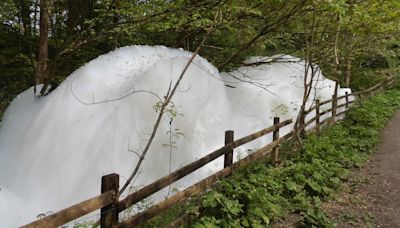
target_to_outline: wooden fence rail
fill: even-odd
[[[23,227],[57,227],[75,219],[85,215],[99,209],[107,206],[113,203],[114,199],[116,196],[116,191],[111,191],[104,193],[67,208],[38,220]]]
[[[120,223],[117,227],[131,227],[140,224],[157,215],[179,202],[181,202],[191,196],[201,191],[206,189],[216,182],[219,178],[225,177],[232,173],[232,171],[264,156],[273,149],[277,147],[281,143],[292,136],[292,132],[263,147],[254,152],[245,158],[231,165],[199,182],[186,189],[182,191],[177,193],[166,200],[151,207],[145,211],[138,214],[127,220]]]
[[[291,119],[280,122],[279,118],[274,118],[274,125],[266,128],[244,137],[234,140],[234,131],[225,131],[225,144],[224,146],[193,162],[171,173],[127,196],[120,201],[117,196],[119,188],[119,176],[116,174],[107,175],[102,177],[101,195],[89,199],[26,225],[23,227],[57,227],[67,223],[94,211],[101,209],[100,220],[101,227],[131,227],[144,222],[161,213],[172,206],[203,190],[207,189],[219,179],[228,175],[238,168],[262,157],[272,152],[272,160],[274,164],[279,163],[279,144],[293,136],[293,131],[281,137],[280,136],[280,129],[292,123]],[[315,105],[306,110],[304,117],[315,112],[315,116],[306,121],[303,118],[301,129],[305,129],[314,123],[316,124],[310,129],[315,129],[318,134],[322,125],[330,120],[334,120],[339,116],[347,112],[349,105],[355,102],[355,98],[360,101],[364,98],[368,97],[395,83],[395,78],[391,77],[385,81],[367,89],[350,94],[346,92],[344,96],[334,97],[330,100],[322,101],[316,100]],[[224,155],[224,166],[222,170],[175,194],[163,201],[143,211],[124,221],[118,222],[118,214],[142,200],[179,180],[218,158]],[[273,141],[269,144],[255,151],[245,158],[233,163],[233,150],[238,147],[264,136],[273,132]],[[331,104],[330,108],[321,111],[321,106]],[[322,116],[331,112],[331,116],[321,120]],[[341,99],[345,99],[344,103],[338,104]],[[337,113],[339,108],[345,109]],[[353,96],[353,100],[348,99]]]
[[[291,123],[293,120],[287,120],[276,125],[269,127],[247,136],[232,142],[221,148],[203,157],[198,160],[183,167],[139,190],[133,193],[122,200],[118,204],[118,211],[120,212],[131,206],[136,203],[169,185],[193,172],[214,160],[223,155],[238,147],[261,137]]]

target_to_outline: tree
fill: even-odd
[[[49,76],[48,65],[48,24],[49,17],[47,4],[47,0],[40,0],[40,35],[39,44],[38,59],[36,67],[36,71],[35,92],[36,94],[36,84],[44,84],[40,92],[41,95],[44,95],[48,85]]]

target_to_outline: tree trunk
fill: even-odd
[[[30,9],[31,1],[24,0],[23,0],[16,1],[16,5],[17,4],[20,11],[23,27],[24,32],[23,33],[24,37],[28,37],[28,38],[32,35],[31,32],[31,19],[30,15],[31,11]]]
[[[118,16],[119,4],[119,0],[114,0],[114,7],[113,5],[114,11],[114,15],[113,20],[114,24],[117,24],[118,22]],[[113,42],[113,49],[116,49],[118,46],[118,32],[116,31],[114,31],[113,37],[114,35]]]
[[[33,22],[32,31],[31,31],[33,36],[36,36],[37,34],[37,18],[38,8],[38,4],[39,0],[36,0],[34,4],[34,9]]]
[[[345,73],[345,84],[348,89],[350,86],[351,74],[351,70],[352,60],[351,56],[348,56],[346,60]]]
[[[341,18],[339,14],[337,16],[337,23],[335,35],[334,46],[334,61],[335,67],[336,81],[339,80],[340,76],[340,65],[338,51],[338,45],[340,30],[340,24]],[[335,93],[336,95],[336,90]]]
[[[72,38],[75,34],[75,29],[78,24],[78,23],[80,16],[80,10],[82,5],[80,0],[68,0],[68,9],[66,25],[67,25],[67,39],[72,39],[71,36]]]
[[[44,84],[44,85],[40,93],[43,95],[47,87],[48,81],[48,19],[47,3],[46,0],[40,0],[40,36],[39,47],[38,60],[36,68],[36,79],[35,86],[38,84]],[[35,91],[36,93],[36,89],[35,87]]]
[[[336,111],[337,99],[339,83],[340,73],[341,75],[340,69],[340,65],[338,51],[338,46],[340,31],[340,26],[341,18],[340,14],[337,14],[337,23],[335,35],[334,46],[334,54],[335,74],[335,84],[333,97],[332,104],[332,115],[330,123],[333,124],[335,123]]]

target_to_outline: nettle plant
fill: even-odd
[[[180,116],[183,116],[183,114],[179,113],[176,106],[173,102],[170,102],[165,109],[165,115],[166,113],[169,119],[169,128],[167,132],[166,133],[168,136],[168,142],[166,143],[161,144],[161,146],[168,149],[169,155],[169,173],[173,172],[172,171],[172,155],[173,151],[177,149],[177,144],[180,139],[185,136],[183,132],[178,128],[173,128],[173,123],[174,119]],[[162,102],[158,102],[152,107],[157,111],[155,112],[159,112],[161,108],[162,104]],[[168,189],[167,193],[165,197],[167,198],[171,193],[171,192],[175,192],[178,190],[174,189],[171,189],[171,184],[168,188]]]
[[[169,137],[169,143],[165,143],[161,146],[166,147],[170,149],[170,150],[177,149],[176,144],[177,142],[180,138],[185,136],[183,132],[178,128],[173,128],[173,122],[177,117],[182,116],[184,115],[180,113],[178,113],[176,105],[172,102],[170,102],[165,109],[165,113],[169,119],[169,130],[165,133],[170,136]],[[157,112],[159,112],[162,106],[162,102],[160,101],[153,106],[153,109]]]

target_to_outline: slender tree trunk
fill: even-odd
[[[338,52],[338,45],[340,32],[340,28],[341,18],[340,14],[337,14],[337,22],[335,35],[334,46],[334,50],[333,48],[334,54],[335,74],[335,81],[334,94],[334,99],[332,102],[332,113],[331,124],[334,124],[335,122],[336,110],[337,102],[336,100],[338,96],[337,92],[338,92],[340,73],[340,64]]]
[[[313,63],[314,59],[314,52],[316,35],[317,27],[317,9],[315,5],[313,5],[312,24],[311,30],[309,33],[305,29],[306,35],[305,40],[306,46],[305,53],[306,55],[304,69],[304,76],[303,83],[304,89],[302,103],[294,125],[294,132],[295,148],[298,152],[303,145],[302,139],[305,135],[305,117],[306,105],[311,93],[313,85],[314,78],[317,72],[314,67]]]
[[[78,23],[80,15],[81,5],[82,5],[80,0],[69,0],[67,1],[68,5],[68,15],[66,23],[67,27],[67,40],[71,40],[72,38],[75,34],[75,29]]]
[[[39,47],[38,60],[36,68],[36,80],[35,85],[43,83],[44,84],[48,83],[48,17],[47,4],[46,0],[40,0],[40,34]],[[41,91],[41,95],[43,95],[45,91],[44,85]]]
[[[345,82],[345,84],[348,89],[350,87],[351,75],[351,69],[352,61],[352,57],[349,55],[346,60],[345,73],[345,78],[344,76]]]
[[[34,11],[33,20],[32,35],[35,36],[37,35],[37,31],[36,26],[37,28],[37,22],[38,4],[39,0],[36,0],[34,4]]]
[[[114,14],[113,21],[116,25],[117,24],[119,20],[118,19],[119,2],[119,0],[115,0],[114,3]],[[118,46],[118,32],[116,31],[114,31],[113,38],[113,49],[116,49]]]
[[[340,76],[340,64],[338,52],[338,45],[340,30],[340,22],[341,18],[339,14],[337,16],[337,23],[335,35],[334,44],[334,50],[333,48],[334,54],[334,60],[335,68],[336,80],[338,80]]]
[[[20,11],[21,13],[21,17],[23,25],[23,32],[25,39],[25,40],[29,40],[32,34],[31,33],[31,21],[30,12],[31,14],[30,8],[31,2],[29,1],[23,0],[19,0],[18,2]]]

